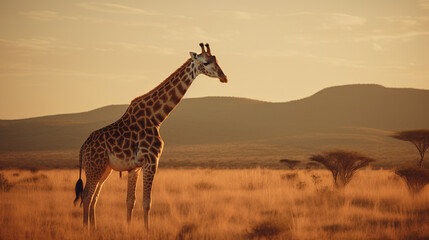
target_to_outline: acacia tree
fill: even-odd
[[[417,130],[413,130],[401,131],[397,132],[390,136],[392,137],[399,140],[408,141],[414,144],[418,151],[420,156],[420,158],[417,163],[418,167],[423,167],[423,161],[425,154],[425,153],[429,146],[429,130],[425,129],[421,129]]]
[[[356,152],[350,151],[338,150],[336,151],[331,151],[325,152],[321,154],[312,155],[309,160],[313,161],[318,162],[325,166],[327,169],[331,171],[334,181],[336,188],[343,187],[349,183],[357,170],[364,167],[368,165],[375,160],[371,158]]]
[[[428,184],[429,184],[429,170],[425,168],[421,168],[416,166],[405,166],[399,168],[395,170],[395,173],[402,178],[403,178],[406,183],[411,194],[415,195],[421,192],[422,189]]]

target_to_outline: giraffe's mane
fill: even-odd
[[[137,97],[133,100],[130,102],[134,102],[144,98],[149,95],[150,95],[172,79],[173,79],[176,74],[176,72],[181,71],[179,70],[184,70],[187,65],[189,65],[189,63],[193,60],[190,58],[181,66],[162,82],[150,91],[147,93],[143,95]]]

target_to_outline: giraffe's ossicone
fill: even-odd
[[[212,55],[208,44],[205,44],[207,51],[201,42],[202,53],[198,54],[191,52],[188,60],[165,80],[151,91],[133,100],[124,114],[119,120],[90,134],[80,149],[79,160],[80,169],[78,182],[76,184],[76,194],[75,205],[80,197],[83,204],[83,223],[87,226],[89,221],[91,226],[95,226],[95,206],[103,184],[113,170],[120,171],[128,171],[127,210],[127,220],[131,221],[132,213],[135,203],[135,196],[136,182],[141,169],[143,173],[143,202],[145,226],[148,230],[148,216],[151,204],[151,194],[152,184],[164,144],[158,130],[162,123],[181,100],[196,77],[201,74],[217,78],[223,83],[227,83],[227,78],[218,64],[216,57]],[[85,168],[86,182],[84,189],[81,177],[82,166]]]

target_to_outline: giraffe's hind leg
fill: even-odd
[[[135,169],[131,170],[128,173],[128,181],[127,200],[127,220],[129,224],[131,221],[133,209],[135,205],[136,197],[135,192],[136,194],[136,190],[137,180],[140,172],[140,168]]]
[[[88,225],[90,206],[95,192],[96,192],[99,182],[102,178],[106,171],[108,166],[106,165],[101,170],[97,168],[97,169],[92,168],[88,166],[85,166],[86,180],[85,189],[84,187],[83,196],[83,223],[86,227]],[[109,170],[109,174],[110,172],[112,170]]]
[[[96,189],[98,183],[98,179],[90,178],[87,175],[87,179],[83,193],[83,222],[84,226],[88,226],[89,214],[89,209],[93,195]]]
[[[112,170],[109,166],[107,166],[105,171],[102,176],[98,182],[97,187],[94,193],[90,206],[89,215],[90,223],[92,227],[95,227],[95,207],[98,200],[99,195],[102,187],[105,181],[109,176],[111,174]]]

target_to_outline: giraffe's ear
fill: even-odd
[[[190,52],[190,55],[193,60],[197,60],[197,53],[193,52]]]

